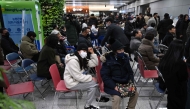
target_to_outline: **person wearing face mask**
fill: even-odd
[[[19,53],[20,55],[19,47],[15,45],[15,44],[11,37],[10,36],[10,35],[7,29],[6,28],[2,28],[1,27],[0,32],[2,36],[1,41],[1,46],[3,50],[4,55],[4,59],[5,59],[7,54],[15,52],[15,53]]]
[[[91,33],[89,28],[88,27],[84,27],[82,30],[82,32],[79,36],[78,42],[78,46],[80,43],[85,43],[88,47],[92,47],[92,43],[91,42],[88,38],[89,38],[89,34]]]
[[[20,49],[24,58],[27,59],[31,59],[35,62],[37,62],[39,57],[40,52],[38,51],[34,42],[36,37],[36,33],[32,31],[29,31],[26,36],[23,37],[22,40],[20,47]]]
[[[139,47],[138,50],[140,54],[141,54],[146,65],[149,71],[150,70],[155,70],[155,66],[158,66],[160,59],[154,56],[153,50],[155,49],[153,44],[154,38],[154,34],[150,33],[147,33],[145,37],[142,41],[142,43]]]
[[[129,57],[124,51],[124,47],[126,47],[117,40],[113,41],[113,40],[109,42],[111,46],[112,52],[106,53],[106,54],[101,56],[101,58],[100,58],[103,63],[102,67],[100,71],[101,75],[104,85],[104,91],[112,96],[112,109],[120,109],[121,97],[121,95],[116,85],[118,83],[123,84],[127,84],[130,80],[134,82],[133,70],[132,69],[130,65],[129,58]],[[134,96],[130,97],[129,99],[128,106],[125,108],[128,109],[135,109],[138,97],[138,92],[136,91]]]
[[[92,102],[96,97],[98,98],[100,97],[100,93],[98,85],[95,77],[90,76],[92,75],[88,75],[84,74],[88,68],[89,67],[94,67],[98,65],[98,60],[97,56],[94,52],[92,48],[90,49],[88,49],[88,46],[84,43],[80,43],[77,48],[77,50],[74,54],[70,54],[66,55],[65,60],[66,65],[64,74],[64,78],[65,84],[68,89],[75,90],[87,90],[88,93],[87,98],[86,105],[85,103],[84,109],[97,109],[99,108],[93,105],[92,106]],[[91,53],[90,58],[90,60],[88,60],[86,59],[87,55],[87,52],[89,52]]]

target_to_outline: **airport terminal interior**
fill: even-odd
[[[0,109],[190,109],[190,0],[0,0]]]

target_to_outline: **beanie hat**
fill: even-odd
[[[77,51],[84,50],[88,51],[88,46],[84,43],[80,43],[77,47]]]
[[[117,40],[115,40],[115,41],[112,45],[111,43],[111,48],[114,52],[115,51],[119,50],[125,47],[124,45]]]

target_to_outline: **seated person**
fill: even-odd
[[[120,109],[121,98],[121,94],[118,90],[116,83],[125,84],[127,84],[130,80],[134,82],[134,78],[132,69],[129,62],[129,56],[124,53],[124,45],[122,45],[117,39],[113,44],[109,43],[111,44],[111,48],[113,52],[107,53],[105,56],[106,61],[103,63],[101,71],[100,71],[102,79],[104,83],[104,91],[108,94],[112,95],[113,98],[112,103],[112,109]],[[135,95],[129,98],[129,100],[128,105],[126,109],[135,109],[136,104],[137,102],[138,96],[138,92],[135,92]]]
[[[39,59],[37,63],[37,75],[40,77],[44,77],[48,79],[51,79],[51,74],[50,76],[49,68],[52,64],[56,64],[57,63],[55,59],[56,55],[56,51],[55,50],[58,43],[58,39],[59,40],[57,36],[55,35],[51,35],[46,38],[46,43],[43,47],[40,53]],[[63,77],[63,70],[62,72],[61,68],[63,65],[61,64],[57,66],[59,67],[58,68],[60,72],[61,77]]]
[[[155,70],[155,66],[158,66],[160,59],[154,56],[153,49],[154,51],[153,39],[154,41],[154,34],[150,33],[147,33],[145,37],[142,41],[142,43],[139,47],[138,50],[140,54],[141,54],[146,65],[149,71],[150,70]]]
[[[35,43],[34,43],[36,35],[36,33],[32,31],[29,31],[26,36],[23,37],[22,40],[20,47],[20,49],[24,58],[27,59],[31,59],[35,62],[37,62],[39,57],[39,53],[40,54],[36,47]]]
[[[14,53],[13,52],[21,54],[19,50],[19,47],[15,45],[15,44],[11,37],[10,36],[10,35],[7,29],[6,28],[2,28],[1,27],[0,32],[2,36],[1,41],[1,46],[3,50],[4,55],[4,59],[6,59],[6,55],[10,53]]]
[[[75,90],[87,90],[88,92],[86,106],[85,104],[84,109],[98,109],[98,108],[92,105],[92,101],[96,98],[94,97],[100,97],[100,93],[98,85],[96,79],[90,75],[83,74],[88,67],[94,67],[98,65],[98,60],[97,56],[94,52],[92,48],[90,49],[88,49],[88,47],[86,44],[82,43],[80,43],[77,48],[77,50],[74,54],[70,54],[66,55],[65,60],[66,65],[64,75],[65,84],[68,89]],[[87,51],[91,53],[90,58],[90,60],[88,60],[86,59],[87,55]]]
[[[146,35],[148,33],[152,33],[154,36],[155,38],[157,35],[157,30],[155,28],[156,24],[155,23],[151,23],[151,24],[146,30]]]
[[[64,64],[64,62],[65,64],[64,59],[67,54],[66,48],[64,42],[63,38],[62,37],[60,32],[56,30],[55,30],[50,34],[53,34],[57,36],[59,40],[58,43],[56,47],[56,61],[60,64]]]
[[[141,40],[142,34],[140,30],[134,30],[133,33],[133,35],[130,42],[130,48],[134,54],[135,56],[134,60],[137,61],[137,55],[135,51],[138,51],[138,49],[141,43]]]
[[[174,38],[174,34],[176,33],[176,30],[174,26],[173,25],[169,25],[171,26],[168,26],[168,33],[167,31],[166,35],[163,40],[162,44],[166,45],[168,48],[171,42],[172,42]]]

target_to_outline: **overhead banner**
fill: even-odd
[[[7,28],[10,34],[10,36],[14,41],[16,44],[20,44],[21,43],[22,27],[22,20],[23,22],[22,14],[3,14],[4,24],[5,28]],[[24,35],[26,35],[28,31],[34,31],[33,25],[32,23],[31,14],[25,14],[24,17]]]

